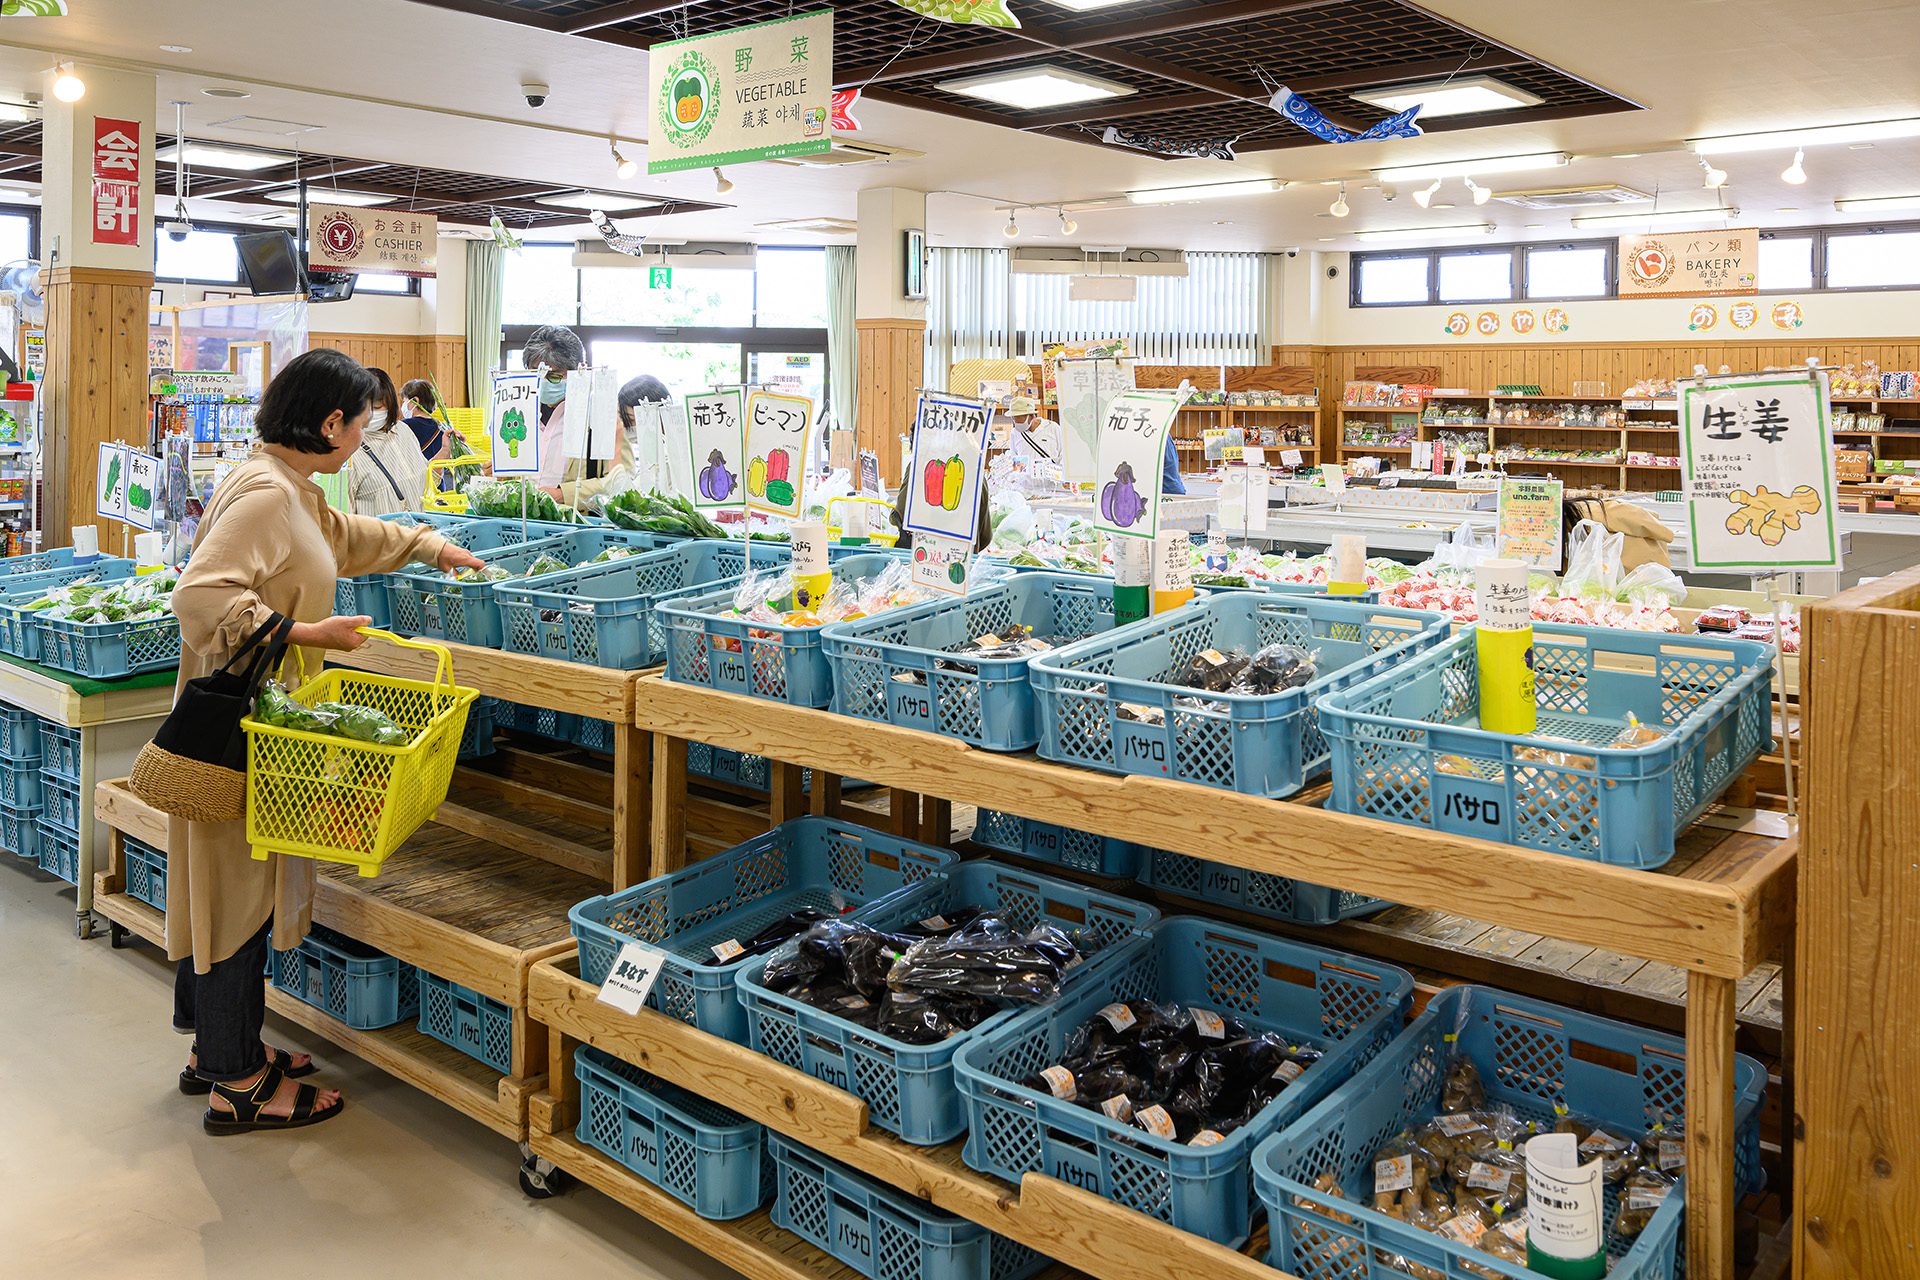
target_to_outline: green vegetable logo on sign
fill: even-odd
[[[818,153],[829,150],[833,70],[833,12],[828,10],[652,45],[648,62],[648,94],[655,126],[648,150],[648,172],[653,174]]]

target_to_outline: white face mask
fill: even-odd
[[[383,408],[372,410],[366,427],[366,431],[375,431],[383,429],[388,424],[388,412]]]

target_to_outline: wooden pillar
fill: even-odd
[[[858,447],[872,450],[878,455],[881,481],[889,488],[899,485],[903,463],[900,435],[911,435],[916,393],[924,382],[924,321],[900,318],[856,319],[859,359],[858,392]]]
[[[1920,1277],[1920,1079],[1914,1074],[1920,1038],[1920,758],[1920,568],[1913,568],[1806,607],[1801,664],[1805,770],[1794,981],[1794,1276],[1806,1279]]]
[[[69,546],[72,525],[96,523],[102,552],[120,555],[124,525],[114,519],[96,519],[94,493],[98,445],[114,441],[147,449],[147,317],[153,273],[82,267],[58,267],[46,272],[47,335],[42,428],[46,441],[43,489],[45,547]]]

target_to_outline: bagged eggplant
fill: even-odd
[[[1016,935],[1000,918],[985,914],[949,935],[917,941],[895,962],[887,982],[896,991],[941,992],[1031,1003],[1044,1003],[1058,994],[1061,975],[1079,959],[1078,949],[1058,929],[1046,924]]]
[[[730,939],[714,945],[712,949],[714,960],[702,964],[727,965],[773,951],[783,943],[801,935],[818,923],[835,918],[835,913],[818,908],[802,907],[769,924],[747,940]]]

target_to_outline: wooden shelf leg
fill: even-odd
[[[1734,1273],[1734,1236],[1736,1208],[1734,1130],[1735,1013],[1735,980],[1697,972],[1689,972],[1686,1014],[1686,1089],[1688,1274],[1691,1280],[1732,1280]]]
[[[810,795],[810,811],[813,815],[836,819],[841,817],[841,802],[842,780],[841,775],[826,773],[817,769],[813,771]]]
[[[550,1030],[548,1037],[548,1057],[547,1091],[553,1100],[552,1113],[552,1132],[570,1131],[578,1122],[578,1090],[573,1058],[580,1042],[558,1030]]]
[[[921,842],[944,848],[951,843],[952,831],[951,801],[930,796],[922,796],[920,822],[917,837]]]
[[[902,838],[917,839],[919,830],[919,797],[917,793],[897,788],[889,788],[889,832]]]
[[[651,734],[635,726],[616,724],[614,728],[614,889],[625,889],[646,879],[650,860],[650,839],[652,776]]]
[[[649,879],[684,868],[686,861],[687,740],[657,732],[653,747],[652,826],[652,865]]]
[[[531,1019],[523,1007],[513,1010],[513,1045],[509,1075],[519,1080],[538,1075],[545,1067],[548,1059],[548,1027]]]
[[[802,769],[799,765],[771,760],[769,811],[772,825],[776,826],[791,819],[806,815],[808,811],[807,800],[802,787]]]

